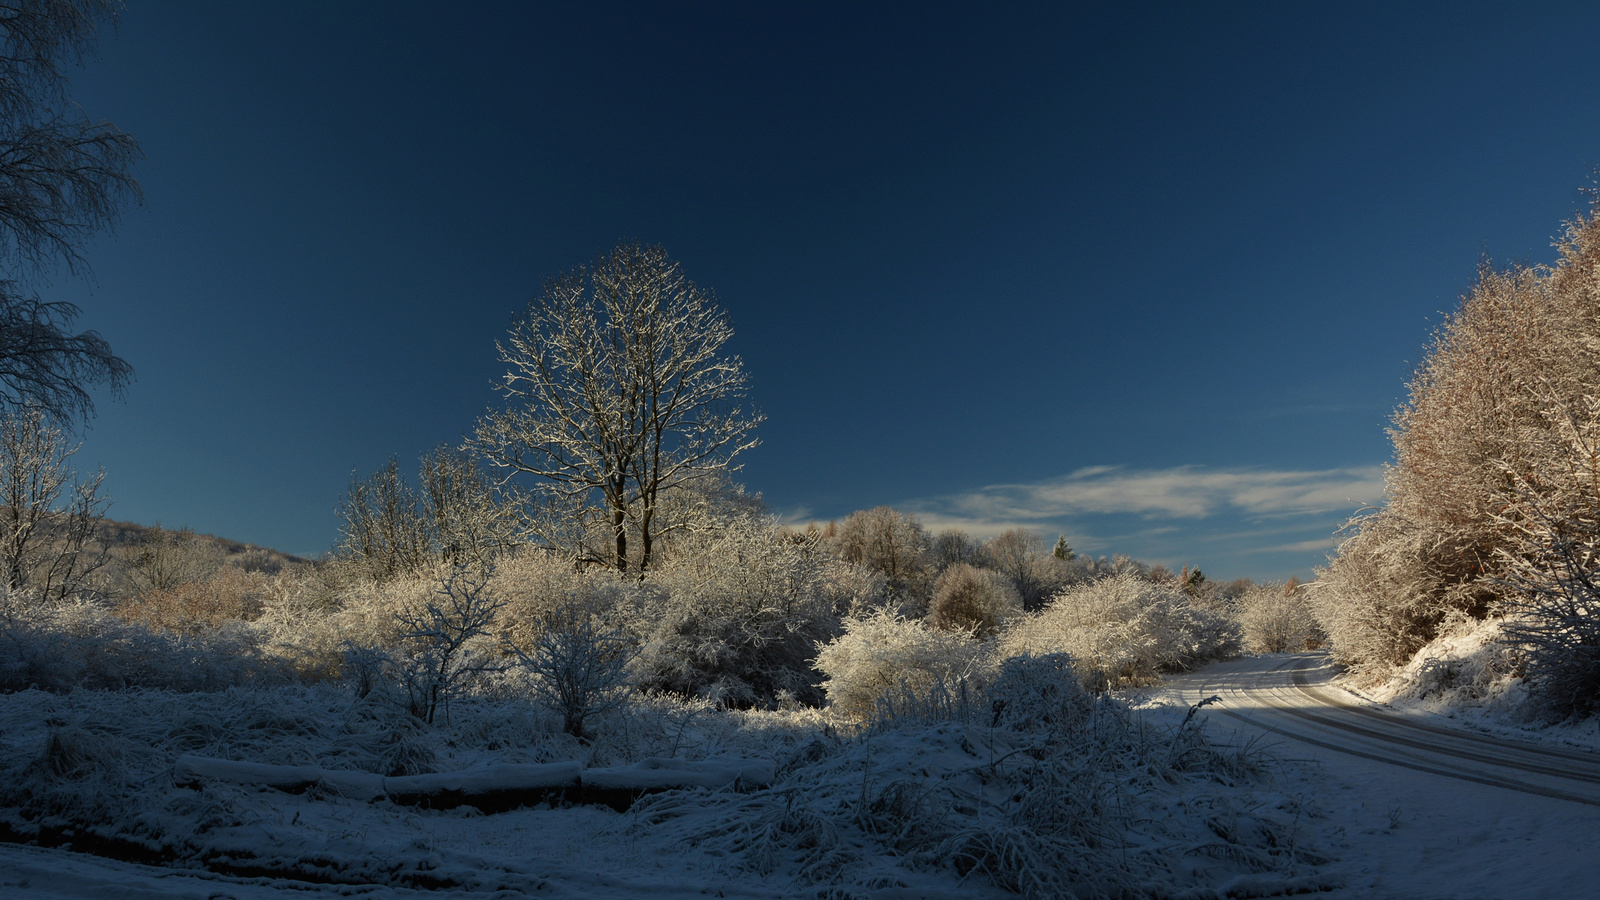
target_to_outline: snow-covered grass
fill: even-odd
[[[1273,792],[1273,764],[1265,755],[1211,743],[1200,715],[1163,726],[1146,722],[1119,699],[1084,692],[1063,656],[1006,660],[988,689],[936,702],[886,704],[871,723],[854,727],[815,709],[761,712],[724,710],[704,702],[645,697],[594,720],[589,743],[563,732],[561,719],[525,697],[462,696],[429,727],[379,691],[360,699],[344,684],[264,686],[207,693],[160,691],[24,691],[0,696],[0,830],[14,840],[53,842],[174,866],[342,883],[530,891],[552,878],[591,879],[599,895],[623,895],[654,878],[760,895],[868,896],[1017,893],[1032,897],[1173,894],[1255,879],[1281,885],[1314,882],[1326,859],[1291,801]],[[776,764],[772,784],[746,791],[672,790],[646,797],[625,813],[583,806],[479,815],[469,807],[440,812],[358,800],[315,786],[301,795],[218,781],[197,789],[174,784],[173,764],[181,755],[396,775],[465,770],[500,764],[575,761],[586,767],[619,766],[647,759],[767,758]]]

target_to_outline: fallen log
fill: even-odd
[[[745,790],[768,786],[775,778],[775,762],[768,760],[730,758],[726,759],[696,761],[650,758],[629,766],[587,769],[582,773],[580,802],[611,807],[624,812],[642,795],[676,789],[699,788],[710,790]]]
[[[494,813],[544,803],[571,802],[579,789],[581,765],[573,761],[547,764],[502,764],[452,772],[390,777],[385,779],[385,793],[392,803],[436,809],[446,809],[471,805],[485,813]]]
[[[184,755],[173,764],[173,784],[182,787],[199,787],[208,781],[267,787],[290,793],[302,793],[318,785],[339,795],[358,800],[371,801],[384,795],[384,777],[371,773],[349,770],[331,770],[309,765],[293,766],[254,763]]]
[[[602,804],[624,812],[643,794],[681,789],[748,790],[769,785],[775,779],[775,763],[769,760],[731,758],[696,761],[651,758],[629,766],[584,769],[577,761],[545,764],[502,764],[443,773],[385,777],[361,771],[324,769],[316,766],[284,766],[184,755],[175,762],[172,775],[175,786],[201,788],[209,781],[255,786],[302,794],[313,787],[365,803],[385,798],[393,803],[439,809],[472,806],[488,814],[526,806],[557,802]]]

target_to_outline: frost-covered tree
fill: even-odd
[[[1071,580],[1068,561],[1058,558],[1046,551],[1043,538],[1030,530],[1017,528],[1005,531],[984,543],[981,553],[985,566],[1001,573],[1011,580],[1028,610],[1037,609],[1045,599],[1063,587]]]
[[[381,580],[422,571],[436,565],[487,568],[501,554],[516,547],[526,532],[517,506],[519,498],[503,496],[468,453],[440,446],[421,460],[421,491],[411,487],[393,457],[371,477],[354,479],[338,510],[342,525],[341,554],[358,561],[368,576]]]
[[[884,576],[890,589],[918,611],[925,607],[933,577],[933,560],[927,533],[916,518],[887,506],[854,512],[840,524],[829,543],[836,553],[847,561],[867,568]]]
[[[430,542],[421,499],[399,470],[398,460],[391,457],[383,468],[367,478],[354,478],[348,491],[338,510],[342,525],[341,552],[361,562],[368,575],[379,580],[417,572],[424,566],[430,556]]]
[[[421,461],[421,501],[432,549],[446,565],[487,568],[501,555],[517,547],[527,534],[519,512],[520,498],[496,488],[472,455],[463,450],[439,446]]]
[[[931,552],[936,570],[941,573],[952,566],[963,563],[970,564],[980,564],[981,544],[965,532],[957,529],[945,529],[938,534],[931,540]]]
[[[82,248],[90,236],[113,225],[124,202],[140,195],[129,169],[140,154],[136,141],[110,123],[90,121],[68,97],[65,68],[92,51],[99,22],[114,18],[121,4],[108,0],[22,0],[0,6],[0,267],[12,276],[0,279],[0,407],[42,409],[61,420],[93,411],[88,386],[102,383],[120,391],[131,377],[132,370],[94,330],[74,334],[72,324],[79,311],[72,303],[45,301],[19,280],[61,266],[75,272],[83,266]]]
[[[1600,397],[1588,397],[1570,406],[1551,396],[1548,412],[1554,428],[1543,436],[1550,444],[1545,453],[1568,464],[1527,473],[1508,473],[1516,498],[1496,517],[1507,537],[1500,551],[1509,569],[1503,583],[1511,590],[1504,636],[1520,653],[1533,699],[1558,718],[1593,716],[1600,712]]]
[[[502,388],[509,405],[480,419],[472,445],[492,464],[509,472],[536,475],[547,499],[561,509],[597,511],[609,524],[610,547],[594,560],[628,571],[630,530],[640,537],[640,569],[649,568],[663,494],[684,481],[733,468],[734,457],[758,443],[753,431],[764,417],[736,404],[746,393],[747,377],[740,357],[722,352],[733,330],[711,293],[685,278],[679,264],[658,247],[623,243],[593,266],[550,279],[497,351],[508,368]]]
[[[1558,243],[1560,255],[1553,266],[1518,265],[1502,269],[1484,264],[1458,310],[1441,326],[1411,382],[1409,399],[1394,416],[1395,461],[1386,474],[1386,505],[1354,522],[1337,555],[1318,579],[1313,597],[1336,656],[1349,665],[1376,671],[1403,664],[1451,622],[1479,620],[1502,612],[1514,593],[1504,587],[1513,568],[1539,553],[1505,528],[1500,514],[1523,499],[1518,486],[1530,488],[1541,501],[1552,500],[1540,485],[1556,484],[1578,462],[1554,430],[1570,412],[1581,416],[1584,398],[1600,395],[1600,226],[1593,211],[1570,222]]]
[[[57,600],[79,593],[87,587],[89,576],[105,563],[105,551],[93,549],[94,530],[110,501],[99,493],[104,473],[80,481],[69,460],[78,448],[69,444],[65,431],[37,408],[0,417],[0,586],[12,592],[35,590],[42,599]]]

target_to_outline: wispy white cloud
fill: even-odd
[[[1211,469],[1189,466],[1157,470],[1133,470],[1120,467],[1100,466],[1077,470],[1065,477],[1027,484],[1002,484],[918,502],[924,517],[977,522],[1027,523],[1090,514],[1128,514],[1150,517],[1201,519],[1224,512],[1260,517],[1317,515],[1352,510],[1383,498],[1382,467],[1376,466],[1313,470]]]
[[[1357,509],[1383,500],[1383,468],[1375,465],[1314,470],[1216,469],[1193,466],[1148,470],[1111,466],[1083,468],[1061,477],[1030,483],[998,484],[960,493],[896,501],[894,507],[914,515],[931,534],[953,528],[981,540],[1018,527],[1050,537],[1061,532],[1075,550],[1092,556],[1126,553],[1150,563],[1176,566],[1203,563],[1206,570],[1262,578],[1307,577],[1337,544],[1336,529]],[[800,526],[811,520],[812,509],[800,508],[783,514],[785,520]]]
[[[1244,552],[1255,554],[1282,553],[1297,553],[1315,551],[1332,551],[1338,544],[1338,539],[1334,535],[1330,537],[1273,546],[1251,548]]]

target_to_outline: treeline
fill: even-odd
[[[1351,524],[1350,534],[1317,582],[1318,610],[1340,660],[1377,678],[1430,652],[1429,643],[1490,624],[1500,635],[1470,666],[1439,660],[1459,688],[1477,696],[1521,678],[1540,706],[1557,717],[1593,715],[1600,705],[1600,461],[1600,206],[1570,221],[1557,243],[1559,257],[1553,265],[1480,266],[1476,282],[1437,333],[1409,387],[1409,400],[1393,418],[1395,459],[1386,476],[1387,503]]]
[[[26,583],[7,592],[0,631],[0,681],[6,688],[143,687],[214,689],[240,684],[349,680],[359,693],[385,692],[426,721],[462,692],[516,691],[545,698],[576,733],[596,711],[637,692],[707,698],[738,708],[832,704],[846,715],[867,716],[884,697],[986,678],[1012,656],[1069,653],[1089,687],[1129,685],[1241,649],[1297,650],[1318,639],[1295,586],[1213,582],[1195,570],[1172,572],[1122,556],[1093,559],[1023,529],[980,540],[955,530],[931,534],[911,515],[883,506],[823,526],[783,527],[757,498],[724,479],[706,479],[670,492],[652,567],[642,573],[585,561],[582,551],[528,539],[526,497],[502,492],[460,452],[442,448],[424,459],[415,482],[392,463],[353,483],[340,509],[345,537],[332,555],[314,564],[253,552],[227,554],[213,539],[151,528],[105,550],[104,564],[73,593],[46,599]],[[609,545],[610,527],[602,518],[588,529]],[[574,527],[568,538],[581,545],[586,529]]]

